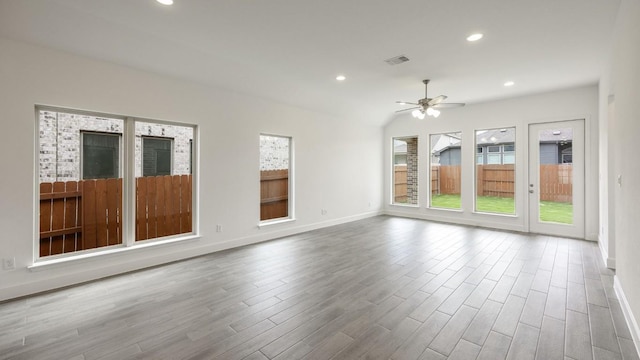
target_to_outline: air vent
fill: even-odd
[[[395,65],[403,63],[409,61],[409,58],[404,55],[400,55],[388,59],[383,61],[390,65]]]

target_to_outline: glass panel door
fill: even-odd
[[[529,168],[529,184],[528,188],[530,209],[530,231],[535,232],[556,235],[584,238],[584,124],[582,120],[569,121],[530,125],[529,132],[529,148],[530,161]]]

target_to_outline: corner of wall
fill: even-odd
[[[598,236],[597,238],[599,250],[602,257],[604,263],[607,268],[616,270],[615,269],[615,258],[609,257],[608,249],[605,246],[606,241],[608,241],[608,239],[601,237],[603,236]]]

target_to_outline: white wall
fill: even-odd
[[[608,187],[610,197],[614,196],[614,202],[608,204],[616,214],[615,218],[609,217],[609,227],[615,227],[615,245],[616,287],[632,331],[635,336],[636,346],[640,348],[640,329],[637,322],[640,318],[640,233],[637,228],[640,223],[640,166],[634,151],[638,148],[640,133],[640,0],[623,0],[620,7],[614,33],[614,45],[611,60],[610,73],[605,73],[603,77],[610,78],[607,89],[601,91],[601,103],[606,103],[611,94],[615,100],[615,114],[607,122],[609,133],[608,152],[610,180],[621,176],[621,186],[613,179],[613,186]]]
[[[365,125],[360,119],[337,118],[202,85],[195,84],[0,38],[0,124],[5,131],[0,146],[3,168],[12,170],[2,174],[0,190],[0,258],[16,258],[17,270],[0,272],[0,300],[11,298],[235,246],[242,245],[376,214],[381,205],[382,173],[382,128]],[[195,124],[199,127],[199,194],[200,238],[174,244],[143,248],[30,270],[33,261],[36,215],[36,124],[34,108],[36,104]],[[296,222],[258,228],[259,210],[259,133],[278,134],[294,137],[294,155]],[[223,231],[216,234],[216,224],[221,224]],[[327,215],[321,215],[321,209],[327,209]]]
[[[593,85],[568,90],[471,105],[460,108],[443,109],[438,119],[428,117],[423,120],[414,119],[410,114],[400,115],[387,125],[384,132],[385,140],[385,166],[384,209],[389,214],[483,226],[518,231],[528,231],[528,209],[525,202],[527,190],[527,135],[528,125],[534,123],[581,119],[585,119],[585,193],[585,218],[586,222],[585,237],[590,240],[596,240],[598,235],[598,112],[598,87]],[[391,137],[419,135],[419,154],[427,154],[428,134],[462,131],[462,212],[426,208],[427,202],[428,176],[421,176],[419,182],[420,206],[415,208],[390,204],[391,194]],[[473,134],[475,130],[511,127],[516,126],[516,216],[501,216],[473,213],[474,179],[469,169],[473,169],[475,158]],[[419,168],[429,169],[428,156],[421,156]],[[420,169],[420,175],[427,172]]]

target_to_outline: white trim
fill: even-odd
[[[135,253],[121,251],[119,255],[123,257],[117,263],[106,265],[88,269],[78,272],[73,272],[57,277],[2,288],[0,294],[0,302],[7,300],[78,284],[155,266],[163,265],[168,263],[205,255],[216,252],[271,240],[322,228],[382,215],[382,211],[373,211],[295,227],[288,227],[283,229],[220,242],[210,242],[210,239],[202,238],[193,240],[202,243],[203,247],[191,247],[187,250],[177,246],[175,252],[152,255],[152,252],[143,252],[146,256],[126,256]],[[79,261],[56,265],[60,267],[77,265]],[[172,244],[180,244],[179,240],[174,240]],[[139,248],[135,247],[131,250]]]
[[[288,145],[289,155],[287,172],[288,176],[287,180],[288,190],[288,202],[287,215],[286,217],[270,220],[259,221],[258,226],[268,225],[291,221],[295,221],[295,160],[294,141],[293,136],[281,135],[277,135],[273,133],[260,132],[258,137],[259,153],[259,164],[258,168],[259,174],[263,171],[261,170],[262,158],[262,152],[261,143],[262,137],[274,137],[288,140]],[[261,184],[260,180],[257,185],[258,187],[258,192],[260,192]],[[261,208],[262,204],[259,202],[257,207]],[[259,213],[260,216],[261,209]]]
[[[470,213],[482,215],[487,215],[503,217],[510,218],[516,218],[520,217],[515,213],[511,214],[507,213],[487,212],[479,211],[475,210]]]
[[[280,219],[267,220],[259,222],[258,227],[261,228],[267,226],[280,224],[292,222],[294,222],[297,220],[294,218],[278,218]]]
[[[124,125],[124,157],[123,161],[124,165],[123,181],[122,226],[122,242],[127,247],[135,245],[136,236],[136,190],[135,167],[135,155],[136,151],[135,146],[135,126],[136,122],[134,118],[126,118]]]
[[[113,248],[90,252],[76,255],[60,257],[53,259],[39,261],[27,267],[32,272],[40,271],[51,268],[49,267],[60,265],[67,263],[76,262],[97,257],[106,256],[124,252],[133,251],[139,249],[185,241],[189,240],[200,239],[200,235],[190,235],[171,238],[157,241],[149,240],[134,243],[134,245],[128,246],[113,247]]]
[[[608,251],[609,250],[604,248],[604,242],[605,240],[599,237],[597,237],[598,245],[604,263],[607,268],[616,270],[615,269],[616,267],[615,262],[615,258],[613,258],[609,257]]]
[[[621,284],[617,275],[614,275],[614,290],[620,302],[624,317],[629,328],[632,336],[636,351],[640,358],[640,328],[632,312],[629,304],[625,295]]]
[[[465,212],[463,208],[447,208],[439,207],[427,206],[429,207],[424,207],[427,209],[439,211],[454,213],[463,213]]]
[[[420,187],[418,187],[417,202],[416,204],[411,204],[395,203],[395,165],[401,165],[403,164],[395,164],[395,140],[400,140],[413,139],[415,138],[418,143],[417,145],[418,149],[417,159],[418,163],[418,177],[417,181],[419,182],[421,177],[420,174],[422,169],[420,167],[420,156],[419,156],[421,147],[420,144],[421,135],[409,135],[405,136],[391,136],[391,159],[390,163],[391,165],[389,174],[390,176],[390,181],[389,186],[390,194],[389,205],[411,207],[420,207]],[[407,146],[407,152],[405,152],[405,157],[408,153],[408,144]],[[407,166],[407,173],[408,171],[408,164],[404,164]]]
[[[418,204],[400,203],[392,203],[388,205],[390,206],[394,206],[402,208],[420,208],[420,205]]]

